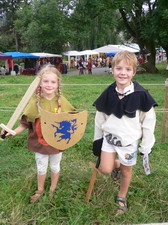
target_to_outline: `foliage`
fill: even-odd
[[[115,198],[117,194],[119,186],[118,182],[114,183],[109,176],[98,174],[93,193],[88,205],[84,201],[92,170],[89,166],[89,161],[96,162],[96,158],[91,153],[93,136],[95,110],[92,103],[107,86],[107,84],[113,81],[111,75],[80,75],[75,76],[63,75],[63,93],[77,109],[88,109],[89,113],[88,122],[85,134],[81,141],[71,148],[63,153],[63,159],[61,165],[61,174],[56,193],[54,199],[50,200],[48,194],[50,179],[49,173],[46,182],[46,191],[44,197],[37,203],[33,205],[28,204],[29,198],[36,189],[36,167],[33,153],[27,151],[26,140],[27,133],[22,133],[13,138],[9,138],[0,143],[0,159],[1,163],[0,172],[0,194],[1,198],[0,211],[0,224],[35,225],[35,224],[52,225],[89,225],[138,224],[168,222],[168,201],[167,188],[168,184],[167,177],[168,169],[167,162],[168,158],[167,153],[167,148],[168,140],[164,145],[160,142],[163,112],[160,110],[164,108],[165,87],[164,82],[167,77],[166,71],[162,70],[164,65],[158,64],[159,74],[136,74],[135,79],[139,82],[152,94],[160,106],[156,108],[157,121],[156,130],[156,143],[150,156],[150,163],[152,171],[152,175],[146,176],[144,173],[140,156],[138,156],[138,161],[136,166],[134,166],[132,182],[128,194],[128,204],[129,210],[125,215],[117,216],[115,214],[116,207]],[[25,92],[27,86],[21,84],[29,84],[34,78],[34,76],[0,76],[0,84],[20,84],[20,85],[1,86],[0,91],[0,110],[10,107],[15,108]],[[6,124],[13,111],[0,111],[0,121]],[[66,85],[68,84],[88,84],[86,85]]]
[[[160,0],[159,2],[158,0],[157,8],[154,13],[154,21],[153,25],[154,35],[156,36],[159,46],[162,46],[166,52],[167,58],[168,58],[168,25],[168,2],[165,0]]]
[[[1,19],[0,28],[0,48],[2,45],[2,51],[11,51],[15,50],[18,51],[19,39],[19,38],[17,35],[17,33],[14,27],[14,21],[17,17],[16,16],[16,10],[20,7],[22,3],[28,4],[29,0],[14,0],[10,1],[6,0],[1,0],[0,3],[0,16],[2,20]]]
[[[22,37],[22,41],[27,43],[27,48],[31,51],[44,51],[53,53],[58,52],[56,53],[61,53],[64,45],[70,38],[71,32],[68,32],[67,27],[67,22],[68,24],[67,18],[64,14],[64,10],[63,12],[60,7],[59,9],[59,5],[56,0],[43,1],[39,1],[35,0],[29,5],[24,5],[23,8],[18,10],[18,18],[15,22],[16,27]]]
[[[108,2],[104,2],[99,0],[94,1],[90,0],[80,0],[76,6],[74,12],[71,17],[72,23],[73,25],[74,23],[73,29],[75,30],[76,34],[72,43],[73,43],[74,48],[80,50],[87,49],[93,49],[101,46],[104,45],[112,43],[118,43],[120,39],[115,27],[116,28],[118,15],[113,7],[111,7],[111,3],[109,6]]]
[[[168,56],[168,43],[167,39],[168,21],[168,4],[166,0],[154,0],[150,1],[142,0],[93,0],[32,0],[20,0],[4,1],[0,0],[0,15],[2,19],[0,23],[0,51],[11,51],[16,50],[30,52],[40,52],[44,51],[48,52],[61,54],[70,48],[78,50],[93,49],[108,44],[121,44],[126,41],[131,42],[131,40],[139,44],[143,57],[147,52],[151,52],[146,67],[151,72],[156,73],[157,70],[155,64],[156,47],[163,46]]]

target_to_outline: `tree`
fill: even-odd
[[[78,0],[76,3],[74,10],[70,18],[72,26],[72,28],[74,32],[74,37],[71,43],[74,48],[78,50],[89,49],[93,49],[99,47],[103,45],[114,43],[118,43],[120,39],[119,35],[116,30],[117,20],[118,17],[117,14],[110,4],[110,8],[108,1],[92,0]]]
[[[47,51],[53,53],[57,52],[58,53],[62,53],[62,50],[65,43],[67,43],[70,37],[71,33],[68,27],[68,19],[66,10],[63,6],[64,1],[46,0],[41,1],[39,0],[35,0],[29,5],[25,5],[19,9],[17,14],[18,18],[15,22],[15,26],[17,30],[20,34],[22,39],[22,42],[26,48],[30,51]]]
[[[18,34],[15,29],[14,25],[14,21],[16,18],[16,11],[20,6],[23,3],[28,4],[29,2],[29,0],[0,0],[0,15],[1,19],[0,28],[0,45],[3,51],[15,50],[18,51],[19,45],[19,39]]]
[[[79,0],[74,13],[73,18],[79,26],[76,26],[75,29],[79,31],[78,36],[79,40],[76,42],[82,44],[81,38],[86,39],[89,37],[94,43],[103,45],[104,43],[108,43],[106,37],[102,35],[102,33],[107,34],[111,27],[112,33],[118,37],[116,34],[118,30],[118,26],[129,38],[133,38],[135,42],[139,44],[143,57],[145,58],[146,53],[150,53],[148,60],[148,62],[144,64],[148,72],[156,73],[157,69],[155,65],[155,58],[156,52],[155,47],[157,43],[157,38],[154,34],[156,30],[153,25],[155,12],[157,8],[157,0],[146,0],[148,1],[140,0],[102,0],[97,0],[93,1],[89,0]],[[94,40],[89,32],[90,29],[94,34]],[[105,29],[101,29],[103,26],[103,24],[106,24]],[[117,12],[121,13],[120,14],[120,19],[119,17]],[[113,39],[113,43],[116,43],[115,39]],[[122,30],[121,28],[120,24],[122,24]],[[116,22],[115,18],[117,19],[117,24]],[[79,19],[79,14],[80,16],[81,19]],[[161,1],[167,1],[163,0]]]
[[[158,42],[158,45],[164,47],[162,48],[166,51],[167,61],[168,64],[168,1],[166,0],[159,0],[157,4],[157,7],[154,14],[154,21],[153,26],[154,34]]]
[[[142,54],[145,59],[145,53],[149,52],[150,54],[148,61],[144,66],[145,66],[148,72],[156,73],[157,72],[157,68],[155,66],[155,58],[156,52],[155,47],[156,43],[155,39],[153,35],[152,25],[153,21],[153,15],[156,8],[156,4],[157,0],[155,1],[150,1],[138,0],[140,1],[132,0],[121,0],[119,1],[115,1],[115,3],[120,13],[126,28],[130,35],[136,40],[140,47],[141,51]]]

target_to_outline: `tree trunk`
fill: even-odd
[[[148,73],[157,73],[158,71],[158,70],[155,65],[156,65],[156,53],[155,46],[153,40],[147,41],[143,40],[143,43],[140,39],[138,45],[141,46],[146,46],[146,48],[149,52],[150,55],[147,54],[147,57],[145,56],[146,54],[144,53],[144,49],[141,49],[141,51],[144,56],[143,56],[145,60],[145,63],[142,64],[142,67],[145,68]]]
[[[167,63],[168,65],[168,47],[162,46],[166,53]]]
[[[13,31],[15,43],[16,50],[18,53],[19,49],[18,40],[17,35],[14,27]]]

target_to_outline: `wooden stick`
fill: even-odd
[[[1,140],[2,140],[6,137],[5,135],[7,133],[11,133],[9,134],[15,135],[15,133],[12,129],[15,124],[23,111],[30,99],[34,93],[40,81],[40,77],[38,76],[36,76],[36,77],[30,85],[27,90],[17,107],[14,112],[9,121],[7,125],[5,125],[2,123],[1,122],[0,127],[6,131],[4,135],[1,136],[0,139]]]
[[[168,112],[165,111],[163,115],[162,130],[161,142],[162,144],[165,143],[166,139],[167,128]],[[168,79],[166,79],[165,84],[166,89],[165,100],[165,107],[167,110],[168,106]]]
[[[94,169],[91,176],[89,185],[86,195],[85,202],[88,203],[89,203],[90,198],[93,190],[97,175],[97,173],[101,173],[100,172],[97,168],[99,167],[100,161],[100,157],[99,157],[96,163],[96,166],[94,163],[90,162],[89,165]]]

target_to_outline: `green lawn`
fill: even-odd
[[[116,217],[115,214],[116,205],[115,200],[119,187],[119,183],[111,180],[110,176],[107,176],[98,174],[93,193],[89,205],[84,202],[92,170],[89,165],[89,161],[96,162],[96,157],[92,155],[92,142],[93,138],[95,110],[92,103],[99,95],[113,80],[111,75],[88,75],[72,76],[62,75],[63,84],[62,88],[63,93],[78,110],[88,109],[89,113],[88,122],[85,134],[81,141],[74,146],[64,152],[61,167],[61,174],[54,200],[49,200],[48,193],[50,182],[50,176],[48,176],[46,183],[46,193],[42,199],[37,203],[32,205],[28,203],[30,195],[32,195],[36,189],[36,167],[33,153],[27,151],[26,142],[26,132],[23,133],[13,138],[6,139],[0,143],[0,224],[33,225],[97,225],[155,223],[160,222],[168,222],[168,196],[167,192],[168,182],[168,156],[167,152],[168,140],[163,144],[161,144],[162,119],[163,115],[165,92],[164,82],[168,76],[168,72],[162,69],[166,66],[159,63],[159,74],[137,74],[134,79],[143,85],[153,96],[159,105],[156,109],[157,123],[155,132],[156,136],[156,143],[150,156],[150,163],[152,171],[152,175],[146,176],[144,172],[140,156],[138,156],[138,161],[133,170],[133,179],[128,194],[128,204],[129,210],[126,214]],[[0,85],[0,123],[6,124],[23,95],[28,87],[27,85]],[[0,84],[30,84],[34,78],[33,76],[0,76]],[[71,85],[73,84],[91,84],[89,85]]]

